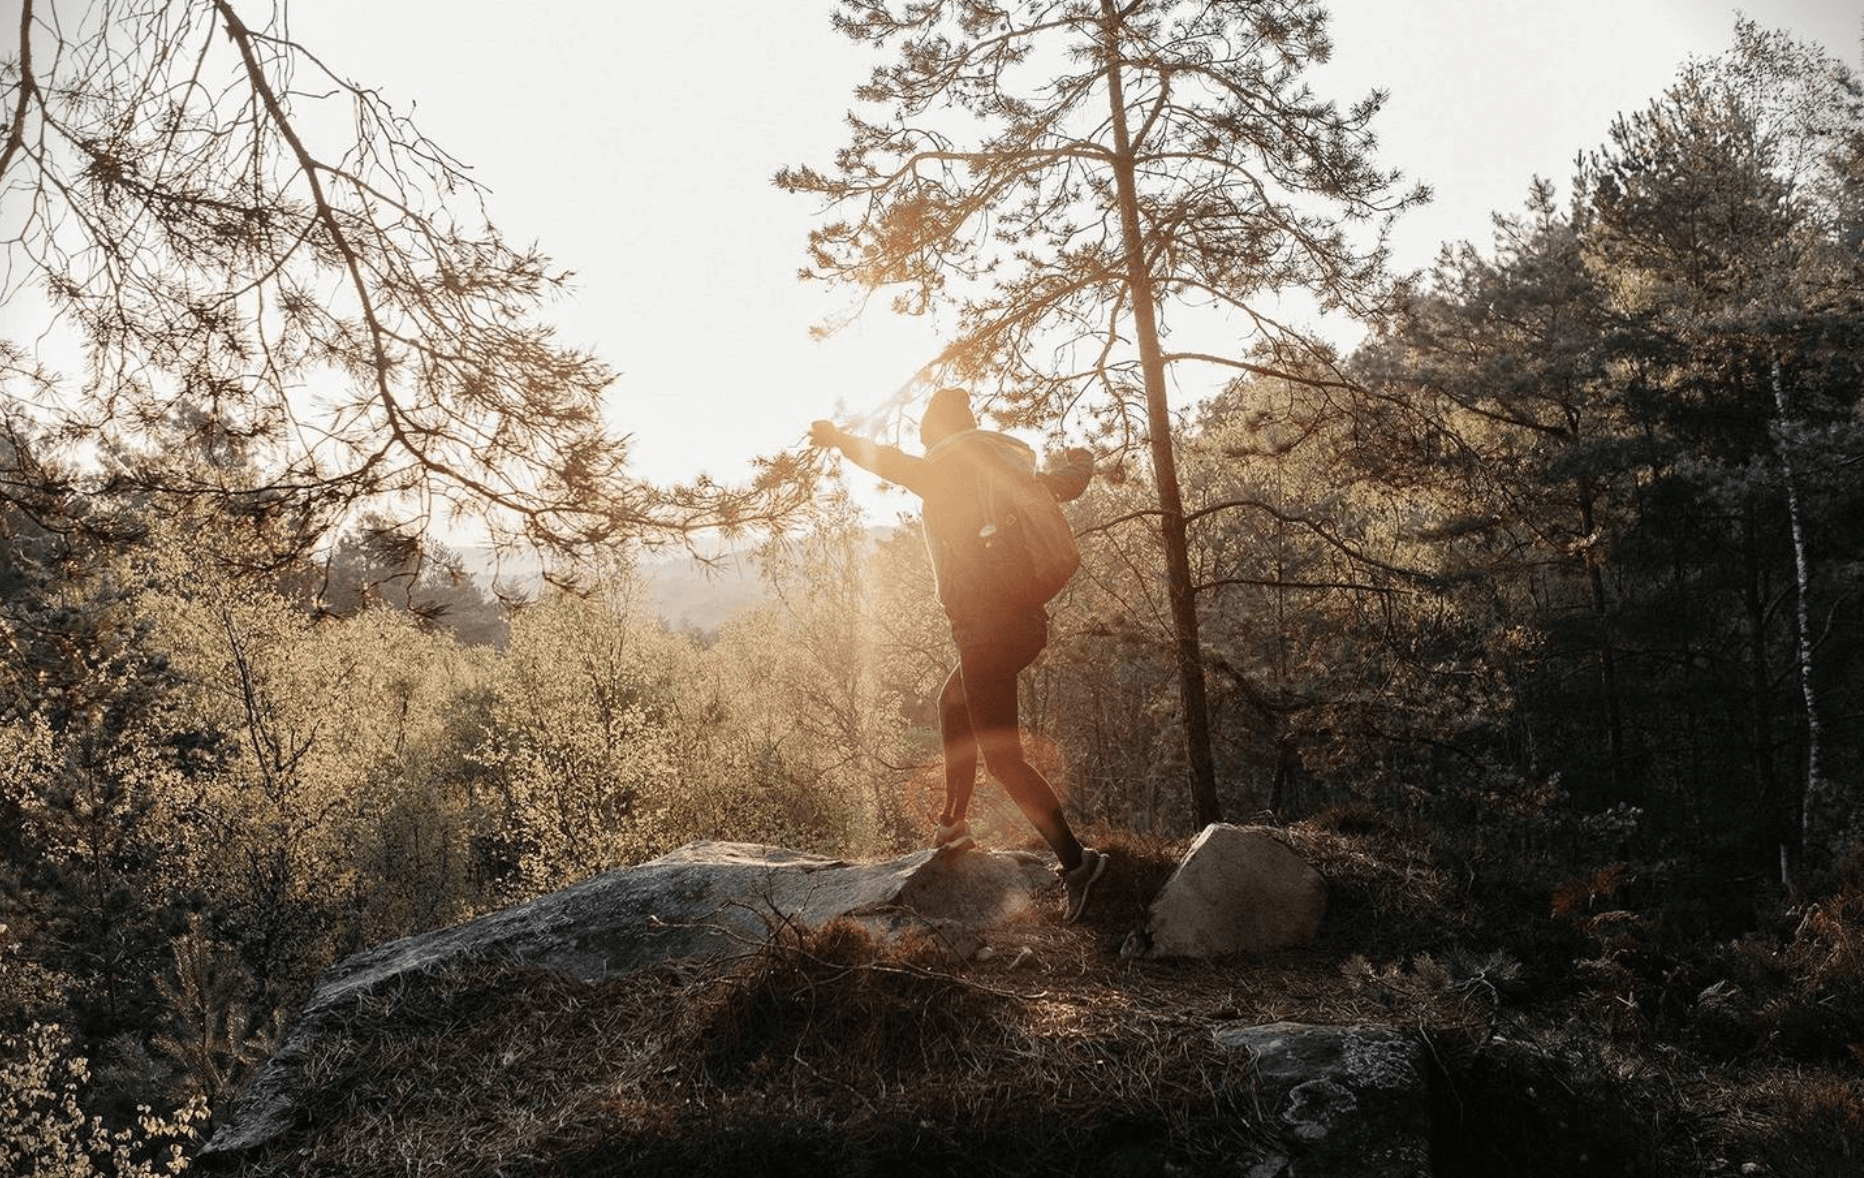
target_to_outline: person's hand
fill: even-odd
[[[824,419],[814,421],[810,427],[810,440],[813,445],[824,448],[837,446],[841,437],[841,431],[830,421]]]

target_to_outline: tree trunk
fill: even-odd
[[[1795,566],[1797,662],[1807,721],[1807,752],[1800,836],[1806,866],[1818,873],[1832,868],[1850,840],[1857,817],[1842,785],[1824,779],[1821,763],[1821,733],[1812,668],[1812,646],[1809,627],[1810,572],[1794,468],[1784,433],[1789,417],[1780,361],[1776,355],[1771,364],[1770,376],[1777,417],[1775,445],[1785,485]]]
[[[1599,558],[1593,545],[1597,535],[1595,508],[1596,496],[1591,479],[1583,478],[1579,481],[1579,508],[1583,535],[1592,539],[1582,554],[1592,608],[1598,625],[1598,648],[1601,682],[1607,716],[1607,730],[1613,803],[1628,801],[1642,803],[1641,787],[1634,795],[1627,777],[1621,699],[1616,666],[1614,633]]]
[[[1764,582],[1764,568],[1757,531],[1757,506],[1751,499],[1744,508],[1741,524],[1744,557],[1743,598],[1747,622],[1751,741],[1753,746],[1754,797],[1764,816],[1762,828],[1757,832],[1769,854],[1780,843],[1776,789],[1775,739],[1773,730],[1772,675],[1767,652],[1767,588]]]
[[[1119,43],[1121,18],[1112,0],[1102,0],[1101,7],[1105,23],[1110,114],[1115,146],[1113,165],[1121,225],[1123,252],[1146,399],[1152,465],[1161,513],[1161,530],[1166,556],[1168,597],[1172,613],[1194,819],[1198,828],[1223,820],[1217,793],[1195,594],[1189,565],[1185,518],[1176,467],[1163,361],[1158,336],[1154,291],[1143,249],[1134,156],[1125,112]]]

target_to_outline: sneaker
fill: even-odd
[[[1106,855],[1094,849],[1084,849],[1082,861],[1078,867],[1063,874],[1065,890],[1064,923],[1072,923],[1080,918],[1087,906],[1091,888],[1105,873],[1109,861]]]
[[[941,823],[935,832],[934,849],[942,853],[955,854],[975,848],[977,844],[971,833],[966,820],[961,818],[949,824]]]

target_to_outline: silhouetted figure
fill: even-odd
[[[934,845],[953,852],[975,846],[966,819],[981,752],[984,764],[1058,856],[1067,894],[1064,919],[1073,922],[1085,908],[1091,887],[1106,870],[1107,856],[1078,842],[1049,783],[1023,754],[1018,716],[1017,677],[1046,646],[1048,619],[1043,595],[1020,583],[1013,561],[1007,566],[996,558],[987,542],[996,529],[987,488],[989,463],[1012,463],[1033,475],[1062,503],[1080,496],[1092,475],[1092,459],[1086,450],[1069,450],[1060,466],[1037,473],[1032,449],[1012,437],[979,429],[964,389],[946,388],[933,395],[919,425],[924,458],[843,431],[824,419],[812,423],[811,439],[817,446],[837,448],[860,466],[921,496],[924,529],[939,598],[951,624],[960,659],[940,695],[940,721],[946,784],[945,803]]]

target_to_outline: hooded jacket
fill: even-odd
[[[1060,464],[1038,472],[1035,451],[1021,440],[993,431],[970,428],[943,438],[919,458],[895,448],[848,435],[842,447],[849,458],[882,478],[911,490],[923,499],[925,539],[940,602],[954,625],[969,629],[989,623],[1017,601],[1013,586],[1001,584],[1001,574],[984,564],[983,547],[974,541],[988,520],[978,492],[981,472],[989,462],[1007,462],[1036,477],[1060,503],[1074,500],[1083,492],[1094,470],[1090,453],[1080,449],[1067,450]]]

